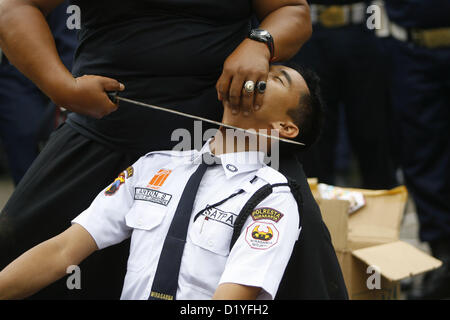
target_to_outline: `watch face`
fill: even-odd
[[[252,29],[251,36],[252,38],[256,38],[262,40],[267,41],[270,36],[270,33],[268,31],[260,29],[254,29],[253,31]]]
[[[249,34],[249,38],[253,40],[261,42],[266,43],[270,51],[271,56],[271,60],[273,59],[274,55],[274,42],[271,35],[268,31],[261,29],[253,29]]]
[[[264,30],[259,30],[259,35],[263,37],[268,37],[270,35],[268,31]]]

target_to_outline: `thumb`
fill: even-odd
[[[101,77],[101,82],[105,91],[123,91],[125,88],[125,86],[121,83],[114,79],[103,77]]]

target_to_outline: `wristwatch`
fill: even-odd
[[[267,45],[271,55],[270,60],[271,62],[274,58],[274,51],[275,51],[273,38],[270,33],[266,30],[260,29],[252,29],[250,32],[248,37],[253,40],[265,43]]]

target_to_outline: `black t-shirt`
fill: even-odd
[[[73,70],[74,77],[90,74],[111,77],[125,84],[126,90],[120,95],[133,99],[179,110],[217,120],[221,119],[223,110],[218,100],[215,85],[221,73],[224,61],[248,34],[251,11],[251,1],[237,0],[218,1],[214,0],[75,0],[71,2],[81,8],[81,29],[79,33],[79,46],[75,54]],[[143,152],[170,148],[177,142],[171,142],[171,133],[178,128],[185,128],[193,133],[193,121],[186,118],[144,108],[121,102],[117,111],[100,120],[74,114],[69,115],[68,123],[84,134],[122,150],[139,150]]]

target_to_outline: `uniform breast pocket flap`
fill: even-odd
[[[128,226],[134,229],[147,230],[153,229],[162,223],[167,213],[167,207],[161,205],[149,203],[144,201],[136,201],[132,208],[130,212],[125,216],[127,226]]]
[[[192,230],[189,234],[191,241],[196,245],[214,253],[223,256],[228,256],[230,243],[232,236],[233,230],[232,226],[229,226],[220,222],[214,221],[203,216],[197,219],[193,226]]]

